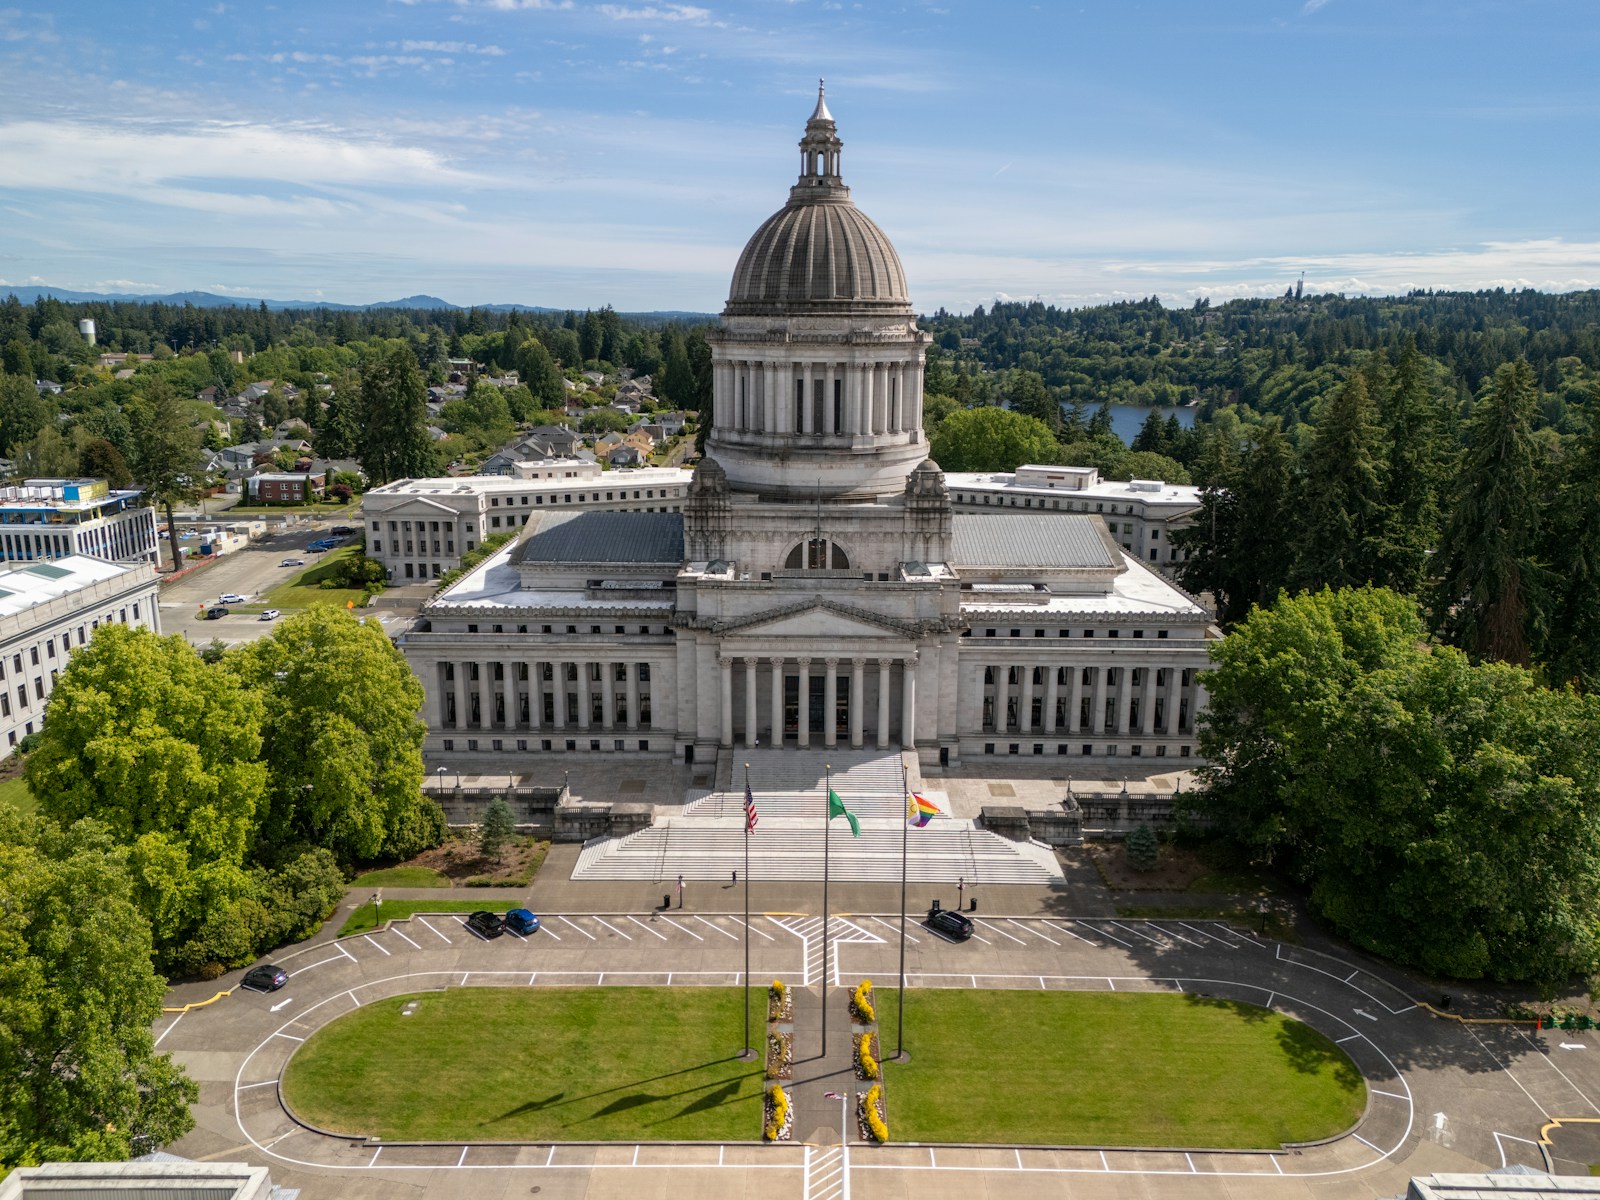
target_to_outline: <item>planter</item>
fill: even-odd
[[[787,1080],[792,1078],[793,1070],[793,1038],[791,1033],[783,1032],[770,1032],[767,1037],[767,1047],[765,1063],[765,1078],[769,1080]]]
[[[872,1026],[876,1020],[871,981],[863,980],[852,993],[850,1000],[850,1013],[853,1020],[863,1026]]]
[[[877,1144],[887,1143],[889,1137],[882,1088],[876,1085],[858,1097],[857,1106],[858,1131],[862,1140]]]
[[[855,1071],[855,1077],[859,1080],[880,1080],[882,1076],[882,1063],[877,1033],[868,1031],[856,1034],[853,1039],[853,1064]]]
[[[768,988],[768,1020],[774,1022],[788,1022],[793,1020],[793,997],[792,990],[777,980]]]
[[[764,1100],[763,1136],[765,1141],[789,1141],[792,1137],[794,1125],[794,1109],[783,1088],[776,1084],[768,1084]]]

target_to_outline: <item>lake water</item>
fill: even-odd
[[[1150,405],[1111,405],[1111,421],[1113,430],[1124,443],[1131,445],[1152,409]],[[1192,429],[1198,409],[1187,407],[1160,407],[1163,421],[1168,415],[1176,414],[1180,427]],[[1085,419],[1094,414],[1095,409],[1086,409]]]

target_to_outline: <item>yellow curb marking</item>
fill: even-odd
[[[192,1010],[209,1005],[231,994],[234,989],[230,988],[223,991],[219,991],[207,1000],[196,1002],[176,1008],[165,1007],[161,1010],[165,1013],[185,1013]]]

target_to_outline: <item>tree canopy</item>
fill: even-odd
[[[958,472],[1011,471],[1020,465],[1030,463],[1055,463],[1059,457],[1057,443],[1048,426],[1036,418],[994,407],[957,410],[946,417],[930,440],[930,453],[944,470]]]
[[[1312,906],[1340,932],[1369,950],[1435,974],[1552,982],[1600,964],[1600,767],[1591,751],[1600,732],[1600,700],[1539,687],[1531,672],[1499,662],[1475,664],[1454,648],[1430,645],[1416,602],[1388,590],[1361,588],[1282,597],[1272,609],[1256,609],[1212,652],[1217,667],[1203,676],[1211,698],[1200,736],[1207,788],[1186,797],[1191,812],[1258,860],[1278,866],[1309,887]]]

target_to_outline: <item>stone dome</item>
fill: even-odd
[[[840,176],[841,142],[820,90],[818,101],[800,143],[802,170],[785,206],[766,220],[748,241],[734,270],[726,315],[780,315],[850,311],[911,313],[909,291],[903,266],[891,242],[880,228],[855,206]]]
[[[908,309],[910,302],[904,269],[889,239],[877,225],[846,198],[843,202],[831,197],[807,197],[793,201],[765,221],[748,242],[735,268],[728,303],[731,312],[774,309],[794,312],[815,305],[890,305]]]

